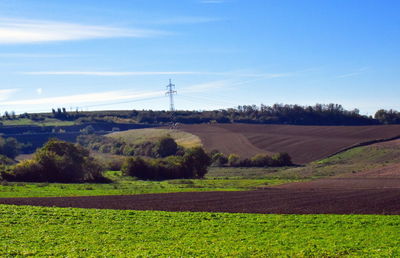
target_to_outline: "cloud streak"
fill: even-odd
[[[230,72],[212,72],[190,71],[37,71],[33,72],[23,72],[20,74],[29,75],[33,75],[38,76],[42,75],[63,76],[145,76],[168,75],[206,75],[215,76],[238,77],[245,77],[267,79],[281,78],[285,77],[289,77],[295,75],[292,73],[252,73]]]
[[[85,25],[73,23],[69,23],[50,21],[29,20],[17,19],[4,19],[0,19],[0,44],[11,44],[34,43],[76,40],[81,40],[105,38],[128,37],[143,38],[157,36],[163,34],[162,32],[158,31],[138,29],[127,29],[114,27]]]
[[[26,105],[54,105],[55,103],[59,106],[75,104],[80,105],[89,103],[110,102],[114,101],[131,100],[135,100],[140,99],[160,96],[164,96],[164,91],[138,92],[134,91],[122,90],[117,91],[112,91],[93,93],[81,94],[65,96],[42,98],[27,99],[21,100],[9,101],[0,103],[5,106]]]
[[[6,100],[10,98],[14,93],[18,92],[18,89],[4,89],[0,90],[0,101]]]
[[[62,75],[66,76],[70,75],[87,76],[143,76],[166,75],[181,75],[196,74],[196,72],[184,71],[142,71],[124,72],[102,71],[41,71],[37,72],[25,72],[21,74],[30,75]]]
[[[229,87],[233,83],[229,80],[222,80],[218,81],[215,81],[189,86],[179,91],[182,93],[197,93],[204,92],[209,90],[225,88]]]

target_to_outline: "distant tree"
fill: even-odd
[[[220,167],[226,165],[228,162],[228,158],[222,153],[218,153],[220,152],[216,153],[211,157],[212,161],[212,165],[215,166]]]
[[[265,154],[257,154],[251,158],[251,165],[255,167],[263,167],[272,165],[272,158],[269,156]]]
[[[0,154],[3,155],[4,155],[12,159],[13,159],[18,155],[21,148],[21,144],[14,138],[10,137],[5,139],[1,137],[0,138]]]
[[[191,171],[193,171],[195,177],[201,178],[205,177],[204,176],[207,172],[207,170],[211,163],[211,159],[206,153],[203,148],[199,147],[193,147],[195,148],[188,149],[183,157],[184,159],[185,166]]]
[[[160,158],[161,157],[165,157],[173,155],[175,155],[178,150],[178,146],[174,139],[173,138],[169,136],[165,136],[158,141],[156,145],[156,151]]]
[[[48,142],[40,149],[36,152],[33,159],[24,161],[15,166],[14,172],[15,174],[15,180],[20,181],[51,182],[105,182],[107,181],[102,175],[103,168],[94,159],[89,156],[89,151],[80,146],[70,143],[53,139]]]
[[[292,163],[291,158],[289,154],[285,152],[280,152],[282,153],[277,153],[272,156],[272,162],[274,166],[288,166],[292,165]]]
[[[240,156],[236,154],[230,154],[228,157],[228,166],[234,167],[239,165],[240,160]]]

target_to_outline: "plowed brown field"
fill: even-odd
[[[0,204],[70,207],[106,209],[155,210],[172,211],[211,212],[260,213],[293,214],[400,214],[400,189],[365,189],[361,190],[341,189],[304,189],[271,188],[257,191],[235,192],[202,192],[140,195],[120,196],[63,197],[35,198],[0,198]]]
[[[240,124],[202,124],[198,125],[182,125],[179,129],[183,130],[196,135],[200,137],[204,146],[208,150],[217,149],[225,154],[235,153],[243,157],[250,157],[258,153],[265,153],[288,152],[296,164],[303,164],[323,158],[355,145],[365,142],[376,140],[394,138],[400,136],[400,125],[358,126],[305,126],[283,125],[262,125]]]
[[[353,174],[342,175],[339,177],[323,179],[308,182],[287,184],[272,188],[267,188],[255,191],[219,192],[195,192],[160,194],[151,194],[123,196],[103,196],[69,197],[25,198],[0,198],[0,204],[70,207],[108,209],[151,210],[176,211],[209,212],[270,213],[285,214],[400,214],[400,165],[388,165],[388,166]]]

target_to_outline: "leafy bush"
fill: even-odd
[[[280,152],[282,153],[277,153],[272,156],[272,164],[275,166],[288,166],[293,164],[291,160],[291,158],[289,154],[285,152]]]
[[[201,147],[195,147],[197,148],[190,149],[182,156],[169,156],[165,158],[151,159],[146,159],[139,157],[131,157],[126,159],[122,167],[123,174],[139,178],[140,179],[154,179],[159,180],[168,179],[191,178],[203,178],[206,173],[211,160]]]
[[[90,158],[88,150],[74,144],[58,140],[51,140],[36,152],[33,159],[24,161],[21,162],[14,167],[14,181],[20,181],[43,182],[104,182],[108,181],[102,176],[103,167],[91,157]]]
[[[239,155],[235,154],[230,154],[228,157],[228,166],[235,167],[239,165],[240,159]]]
[[[288,166],[293,165],[291,158],[288,153],[282,152],[283,153],[278,153],[274,154],[271,158],[269,155],[265,154],[257,154],[251,158],[249,159],[247,158],[241,159],[238,155],[234,154],[230,154],[228,157],[228,161],[227,165],[231,167],[275,167]]]
[[[262,167],[271,166],[273,163],[273,161],[271,157],[265,154],[257,154],[251,158],[251,162],[252,166],[257,167]]]
[[[178,150],[178,146],[174,139],[172,137],[168,136],[162,138],[157,142],[156,147],[156,151],[159,157],[164,157],[171,156],[176,154]]]
[[[219,152],[211,156],[212,158],[211,157],[212,166],[221,167],[227,164],[228,163],[228,159],[223,153],[219,153]]]
[[[194,177],[203,178],[207,171],[208,165],[209,167],[211,163],[211,159],[205,152],[202,147],[193,147],[195,148],[188,149],[183,157],[184,159],[185,166],[187,167],[187,171],[191,171],[192,173],[191,177]]]
[[[21,147],[20,143],[14,138],[10,137],[5,139],[1,137],[0,138],[0,155],[3,155],[13,159],[19,154],[19,151]]]

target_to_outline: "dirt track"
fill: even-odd
[[[282,125],[262,125],[240,124],[202,124],[198,125],[182,125],[180,129],[199,136],[201,139],[205,148],[209,150],[217,149],[226,154],[235,153],[243,157],[249,157],[261,152],[271,153],[280,152],[288,152],[292,157],[294,162],[298,164],[303,164],[323,158],[349,147],[363,142],[400,136],[400,125],[364,126],[304,126]]]

